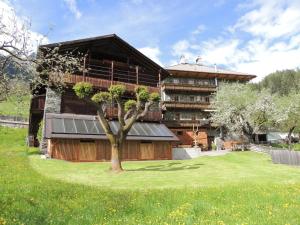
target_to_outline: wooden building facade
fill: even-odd
[[[50,136],[44,135],[44,136],[41,144],[37,139],[37,135],[41,122],[44,124],[44,134],[51,126],[48,115],[54,114],[59,115],[73,115],[73,119],[77,121],[79,117],[86,115],[96,115],[96,108],[92,105],[88,104],[77,97],[72,88],[76,83],[81,81],[90,82],[97,91],[106,91],[113,84],[123,84],[126,88],[126,92],[124,97],[124,101],[134,98],[134,91],[137,85],[141,85],[146,86],[150,92],[156,92],[160,93],[160,82],[168,76],[168,72],[116,35],[112,34],[103,36],[46,45],[40,47],[40,52],[44,48],[50,48],[59,47],[59,50],[62,54],[69,51],[81,53],[84,57],[84,71],[71,74],[65,75],[64,80],[66,86],[63,91],[58,93],[55,89],[48,87],[40,87],[34,90],[30,108],[28,141],[30,146],[42,146],[44,153],[49,152],[53,158],[63,158],[67,160],[80,161],[99,161],[106,160],[110,157],[107,149],[108,143],[103,137],[100,141],[96,135],[92,135],[92,139],[85,133],[84,137],[73,134],[72,138],[63,134],[59,137],[51,135]],[[170,143],[171,139],[157,139],[157,137],[148,141],[144,134],[143,139],[128,140],[124,146],[124,158],[129,160],[148,159],[170,159]],[[158,104],[151,107],[146,116],[139,121],[143,124],[152,124],[156,126],[161,126],[162,114],[161,109]],[[113,122],[117,119],[117,108],[114,102],[106,108],[106,113],[107,119]],[[177,137],[172,137],[172,141],[176,141]],[[130,150],[130,145],[135,146]],[[85,146],[88,150],[85,153]],[[164,153],[160,153],[162,148]]]
[[[47,153],[53,158],[75,161],[109,161],[111,154],[111,146],[99,122],[95,116],[80,115],[72,114],[58,114],[48,113],[46,116],[46,128],[45,135],[48,142]],[[122,160],[161,160],[172,159],[172,142],[177,141],[177,137],[163,124],[158,123],[137,122],[133,126],[129,133],[127,138],[122,148]],[[118,121],[111,121],[110,125],[113,132],[117,133]]]
[[[213,110],[211,107],[210,103],[212,99],[212,94],[216,91],[218,86],[223,82],[247,82],[257,76],[248,74],[220,69],[203,65],[199,61],[195,64],[183,63],[165,68],[170,74],[170,76],[163,80],[161,85],[162,95],[162,106],[164,110],[163,119],[163,123],[175,133],[179,139],[178,145],[188,147],[194,146],[196,143],[204,150],[211,150],[211,145],[218,133],[216,129],[210,121],[210,115]]]

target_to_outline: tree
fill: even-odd
[[[64,86],[64,77],[66,73],[72,73],[75,71],[82,71],[82,53],[72,52],[63,52],[59,46],[53,48],[41,47],[39,48],[38,57],[36,57],[36,46],[42,43],[47,38],[43,36],[33,35],[30,29],[30,22],[17,17],[14,11],[13,11],[6,15],[0,12],[0,101],[6,100],[10,96],[14,94],[9,87],[20,80],[22,82],[31,83],[31,88],[33,89],[37,86],[43,86],[59,88]]]
[[[253,86],[259,90],[268,89],[271,93],[272,94],[277,94],[280,96],[287,95],[290,93],[294,92],[298,92],[300,89],[300,70],[298,69],[296,70],[287,70],[277,71],[266,76],[263,80],[258,83],[252,84]]]
[[[126,90],[124,85],[111,85],[108,91],[97,92],[95,93],[91,84],[86,82],[78,82],[73,88],[75,92],[78,97],[84,100],[88,103],[93,104],[97,109],[97,117],[100,123],[103,128],[108,139],[111,145],[111,170],[115,172],[119,172],[123,170],[121,163],[122,159],[122,146],[131,128],[136,121],[144,117],[147,113],[151,105],[160,100],[159,94],[155,92],[150,94],[147,88],[143,86],[137,86],[135,90],[135,99],[130,99],[125,102],[121,99]],[[113,132],[109,124],[109,121],[106,116],[106,109],[107,105],[112,102],[114,102],[117,104],[118,112],[118,117],[119,127],[117,133],[113,133]]]
[[[277,127],[283,131],[287,131],[288,133],[287,138],[287,142],[289,145],[289,149],[291,149],[292,135],[293,132],[298,129],[299,131],[300,125],[300,93],[297,93],[293,92],[295,93],[290,93],[289,95],[276,98],[275,102],[276,108],[275,112],[273,115],[274,120]]]
[[[213,98],[212,107],[215,111],[212,114],[212,121],[220,126],[225,128],[229,133],[242,137],[246,136],[249,141],[253,142],[253,136],[260,131],[264,131],[272,122],[270,119],[274,108],[273,97],[267,91],[259,92],[253,89],[251,85],[247,84],[233,83],[225,83],[219,87]]]
[[[30,55],[32,53],[30,44],[31,40],[30,33],[28,27],[29,23],[22,21],[18,20],[18,19],[13,11],[8,15],[4,15],[3,10],[0,14],[0,101],[6,99],[10,92],[10,88],[11,79],[15,80],[20,78],[23,73],[22,68],[26,68],[31,59]]]

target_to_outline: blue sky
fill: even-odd
[[[118,1],[96,0],[0,0],[0,8],[7,6],[14,9],[18,17],[30,19],[32,32],[46,34],[49,42],[55,42],[115,33],[148,56],[157,62],[165,66],[178,63],[180,56],[185,55],[189,62],[195,62],[196,56],[201,56],[204,64],[216,64],[220,67],[258,75],[259,79],[271,72],[282,69],[295,68],[300,65],[300,0],[252,0],[246,1],[224,0],[206,1],[202,0],[194,1],[188,1],[174,0],[170,1],[142,0],[122,0]]]

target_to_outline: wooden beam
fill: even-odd
[[[136,66],[136,83],[138,86],[139,82],[139,66]]]
[[[111,61],[111,86],[113,84],[114,72],[114,61]]]

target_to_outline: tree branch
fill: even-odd
[[[107,121],[105,117],[105,113],[102,107],[103,106],[103,102],[102,104],[98,104],[92,101],[89,97],[87,97],[83,98],[83,100],[90,104],[94,105],[97,109],[97,113],[98,119],[100,123],[108,137],[108,138],[112,138],[114,134],[113,133],[110,126],[108,121]]]

